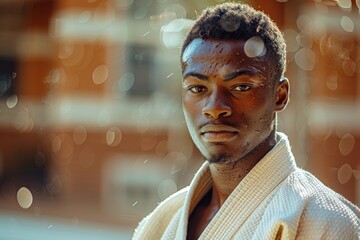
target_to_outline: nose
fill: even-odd
[[[227,117],[231,116],[232,113],[230,105],[227,102],[227,98],[226,93],[221,93],[221,91],[215,91],[210,95],[209,100],[202,110],[202,114],[209,118],[213,118],[215,119],[223,117]]]

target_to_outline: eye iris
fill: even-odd
[[[201,92],[202,88],[198,86],[194,86],[192,89],[192,91],[198,93],[196,92]]]
[[[240,85],[236,88],[241,91],[246,91],[250,89],[250,87],[246,85]]]

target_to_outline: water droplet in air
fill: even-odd
[[[339,5],[338,6],[344,9],[351,9],[352,5],[352,4],[351,0],[338,0],[335,2]]]
[[[316,57],[313,51],[309,49],[303,48],[302,47],[295,55],[295,61],[297,65],[301,68],[306,71],[310,71],[313,70],[314,67],[316,62]]]
[[[266,48],[264,43],[261,37],[255,36],[250,38],[246,41],[246,42],[244,46],[244,51],[247,56],[252,58],[255,57],[262,56],[266,54]]]
[[[171,152],[167,154],[164,159],[164,162],[170,162],[172,163],[171,167],[170,174],[175,174],[182,171],[186,171],[188,166],[188,160],[186,156],[183,153],[179,152]]]
[[[18,97],[15,95],[13,95],[9,97],[6,102],[8,108],[13,108],[17,105],[18,101]]]
[[[66,59],[73,55],[75,51],[75,46],[74,42],[68,40],[61,43],[60,44],[58,52],[58,57],[61,59]]]
[[[305,14],[301,15],[297,18],[297,23],[298,29],[302,32],[307,33],[311,33],[314,26],[314,21],[307,15],[303,15]]]
[[[121,78],[119,81],[119,90],[122,92],[126,92],[131,89],[131,88],[134,84],[135,80],[134,74],[132,73],[125,73]]]
[[[352,20],[352,19],[347,16],[342,16],[341,21],[341,25],[343,29],[347,32],[353,32],[354,30],[354,26],[355,26],[353,21]]]
[[[19,206],[25,209],[29,208],[31,206],[33,202],[33,197],[31,191],[25,187],[23,187],[19,189],[17,193],[17,199]]]
[[[52,140],[52,151],[55,153],[59,151],[61,147],[62,141],[60,137],[58,136],[54,136],[54,138]]]
[[[109,129],[106,134],[106,141],[109,146],[116,146],[121,142],[122,138],[122,133],[119,128],[115,127],[113,127]]]
[[[226,14],[223,14],[220,19],[219,22],[221,26],[224,30],[228,32],[232,32],[236,31],[239,27],[240,26],[240,22],[233,19]]]
[[[162,155],[166,154],[168,150],[168,142],[167,140],[163,140],[161,141],[157,144],[155,148],[155,152],[156,154],[161,156]]]
[[[342,68],[344,72],[346,75],[351,77],[352,76],[356,73],[356,62],[350,59],[348,60],[344,60],[342,64]]]
[[[341,166],[338,171],[338,180],[340,184],[344,184],[348,182],[350,179],[352,175],[352,168],[349,164],[345,164]]]
[[[101,84],[105,82],[107,80],[109,73],[108,67],[105,65],[100,65],[93,71],[92,78],[94,83],[97,84]]]
[[[329,74],[327,79],[326,80],[326,86],[327,86],[329,90],[335,91],[337,89],[338,85],[338,75],[336,69],[335,71],[331,71],[331,74]]]
[[[350,154],[354,148],[355,144],[355,140],[354,136],[348,133],[349,134],[345,134],[341,139],[339,143],[339,147],[340,153],[344,156],[346,156]]]

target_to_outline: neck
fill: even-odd
[[[211,200],[211,204],[216,205],[220,208],[227,198],[244,178],[252,169],[274,146],[276,142],[275,139],[275,131],[270,134],[270,136],[266,139],[258,146],[244,157],[235,162],[229,163],[214,163],[210,164],[210,170],[212,178],[213,184],[212,195]]]

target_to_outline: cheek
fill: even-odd
[[[193,97],[190,97],[186,95],[184,96],[183,97],[182,102],[184,114],[186,114],[190,117],[195,117],[195,115],[201,114],[202,110],[201,101],[195,101]]]
[[[191,101],[187,101],[186,96],[184,99],[183,97],[182,109],[183,107],[183,112],[185,119],[186,125],[187,125],[189,130],[194,127],[194,123],[195,121],[196,115],[198,111],[195,105]]]
[[[197,131],[197,127],[195,123],[196,117],[190,111],[189,113],[189,109],[183,103],[183,111],[185,119],[185,122],[190,135],[192,139],[197,146],[200,146],[199,143]]]
[[[253,126],[259,130],[259,131],[267,128],[272,125],[274,118],[274,110],[275,106],[273,102],[271,97],[265,97],[259,98],[259,96],[264,96],[264,94],[259,94],[255,93],[256,97],[252,96],[252,100],[247,109],[251,112],[251,115],[249,120],[253,122],[249,123],[254,125]]]
[[[266,106],[261,108],[254,114],[252,119],[253,121],[253,126],[258,134],[265,134],[273,129],[274,121],[274,116],[273,112],[270,107]]]
[[[189,117],[191,110],[191,105],[186,96],[183,96],[182,102],[182,106],[185,117]]]
[[[248,116],[248,118],[254,118],[254,119],[258,118],[263,117],[264,113],[272,111],[271,110],[269,99],[264,97],[256,92],[255,92],[250,95],[251,96],[247,96],[244,98],[240,98],[235,101],[234,101],[232,105],[234,110],[233,112],[237,112],[241,114],[242,117]]]

